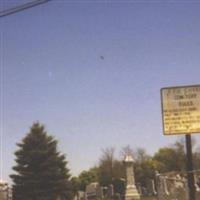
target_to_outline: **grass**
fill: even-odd
[[[141,197],[140,200],[159,200],[155,197]],[[198,192],[196,198],[196,200],[200,200],[200,192]],[[168,200],[172,200],[170,199],[165,199]],[[103,200],[107,200],[109,199],[105,199]]]
[[[141,199],[139,200],[157,200],[156,197],[141,197]]]
[[[141,197],[141,199],[139,200],[157,200],[157,198],[155,197]],[[196,200],[200,200],[200,192],[198,192],[196,196]]]

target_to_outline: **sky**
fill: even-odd
[[[78,175],[82,170],[86,170],[97,164],[104,148],[115,147],[117,157],[122,147],[129,145],[135,149],[139,147],[145,148],[148,153],[152,155],[160,148],[171,144],[185,136],[163,136],[160,96],[160,89],[164,87],[200,84],[200,1],[193,1],[179,0],[173,1],[117,0],[113,1],[87,0],[78,1],[58,0],[52,0],[47,3],[4,17],[0,18],[0,32],[1,36],[0,45],[1,109],[0,128],[2,141],[1,146],[1,155],[2,179],[10,181],[9,174],[13,173],[12,167],[15,163],[14,153],[17,149],[16,144],[28,133],[31,126],[34,122],[38,121],[45,125],[47,132],[52,135],[59,141],[58,146],[60,151],[66,155],[72,175]],[[3,10],[28,1],[24,0],[3,0],[0,4],[0,9]],[[195,133],[196,147],[200,147],[200,135]]]

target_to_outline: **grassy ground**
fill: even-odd
[[[139,200],[157,200],[157,198],[155,197],[141,197],[141,199]],[[196,200],[200,200],[200,192],[198,192],[196,196]]]
[[[200,200],[200,192],[198,192],[196,200]]]
[[[155,197],[141,197],[141,199],[139,200],[159,200]],[[196,200],[200,200],[200,192],[198,192],[196,198]],[[173,200],[171,199],[165,199],[168,200]],[[105,200],[109,200],[107,199],[102,199]]]
[[[158,200],[154,197],[141,197],[141,200]]]

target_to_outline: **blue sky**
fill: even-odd
[[[200,22],[200,1],[194,1],[83,1],[53,0],[44,4],[0,19],[1,47],[1,130],[3,141],[3,178],[7,180],[14,162],[14,157],[13,153],[16,149],[16,144],[25,136],[33,122],[38,120],[46,126],[47,131],[59,140],[59,149],[66,154],[72,174],[76,175],[81,171],[98,163],[102,148],[114,146],[117,153],[123,147],[129,144],[132,148],[144,147],[151,155],[161,147],[172,143],[184,136],[163,136],[162,131],[160,97],[160,88],[170,86],[200,84]],[[28,1],[16,1],[4,0],[1,3],[1,10]],[[197,148],[200,145],[199,135],[195,135]]]

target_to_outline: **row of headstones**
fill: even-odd
[[[86,191],[85,192],[81,191],[78,191],[77,195],[75,196],[74,200],[87,200],[100,199],[104,197],[111,198],[113,197],[114,193],[113,185],[109,185],[108,187],[103,187],[98,184],[100,183],[93,183],[89,184],[86,188]]]
[[[165,175],[157,174],[155,180],[151,179],[148,182],[146,186],[147,187],[143,187],[139,184],[136,184],[136,186],[140,195],[140,196],[144,196],[161,195],[159,194],[167,195],[169,196],[170,194],[177,193],[177,191],[181,192],[181,190],[185,193],[187,193],[187,187],[188,189],[187,183],[187,179],[184,177],[182,177],[178,174],[172,176],[172,175],[169,176]],[[200,191],[200,176],[195,175],[195,187],[197,192]]]
[[[142,187],[140,184],[136,184],[136,186],[141,197],[142,196],[150,196],[155,195],[159,197],[159,199],[165,198],[166,196],[182,196],[182,195],[187,196],[187,191],[188,193],[187,186],[187,182],[186,178],[181,176],[178,174],[172,175],[168,175],[170,176],[160,174],[156,174],[156,176],[155,180],[151,179],[148,182],[146,187]],[[113,184],[108,187],[102,187],[97,183],[91,183],[93,184],[88,185],[85,192],[78,192],[77,196],[76,196],[75,200],[88,200],[98,198],[104,198],[102,197],[112,198],[114,194]],[[195,178],[196,182],[195,183],[196,191],[200,191],[200,176],[196,176]],[[180,195],[179,194],[180,192],[182,194]],[[183,200],[185,199],[180,199]]]

